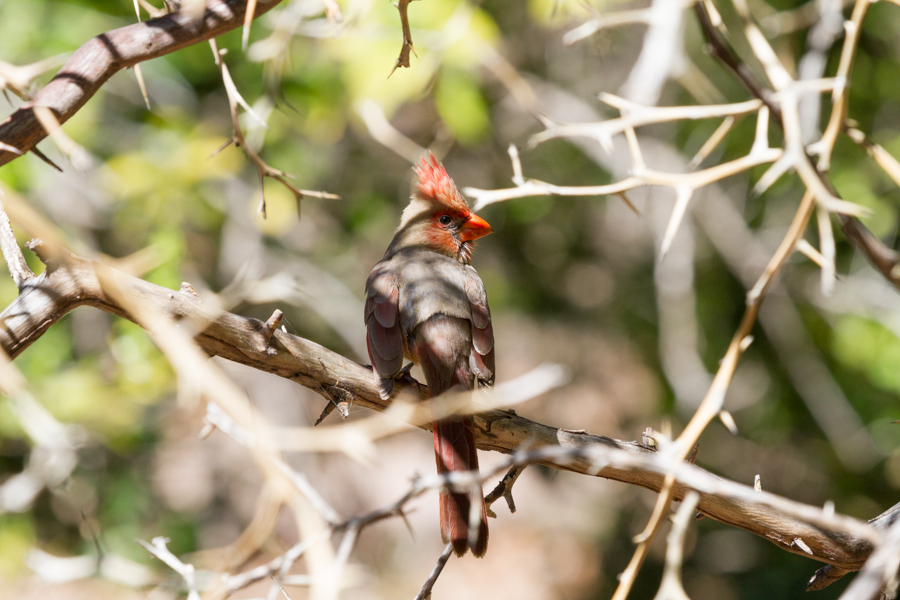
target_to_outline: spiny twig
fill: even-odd
[[[403,42],[399,56],[389,76],[399,67],[410,68],[410,54],[416,54],[413,45],[408,17],[408,6],[413,0],[398,0],[394,4],[398,11],[400,16],[403,38]]]
[[[35,106],[45,106],[51,110],[60,124],[65,123],[94,95],[111,76],[120,70],[218,36],[240,26],[243,21],[245,4],[228,0],[205,0],[205,10],[198,21],[184,11],[179,11],[146,21],[108,31],[86,42],[70,56],[58,75],[37,92],[32,99],[0,123],[0,165],[6,164],[25,152],[30,151],[48,135],[31,109]],[[257,17],[277,5],[281,0],[271,0],[259,5],[256,11]]]

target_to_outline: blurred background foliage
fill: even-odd
[[[242,115],[246,136],[270,165],[293,174],[297,187],[339,193],[341,200],[303,199],[299,215],[293,196],[276,182],[266,181],[267,220],[255,215],[259,193],[254,168],[238,148],[221,149],[231,134],[227,100],[208,45],[200,44],[142,65],[152,107],[146,110],[132,70],[115,75],[64,127],[92,155],[92,165],[77,170],[46,140],[40,147],[65,169],[59,174],[31,154],[0,168],[2,189],[23,196],[64,232],[72,249],[120,258],[150,247],[154,260],[146,279],[174,289],[187,280],[198,290],[218,291],[233,312],[264,318],[280,307],[290,330],[363,362],[362,290],[366,276],[385,248],[411,189],[411,163],[375,140],[360,115],[367,101],[375,103],[400,133],[439,155],[460,187],[510,187],[509,143],[519,146],[526,176],[564,185],[595,185],[620,178],[589,144],[555,140],[529,150],[528,137],[542,129],[531,107],[561,120],[587,120],[586,113],[615,116],[596,96],[621,89],[642,46],[644,27],[605,30],[571,47],[561,37],[591,15],[639,7],[630,2],[424,0],[409,9],[418,58],[388,78],[402,40],[397,10],[386,0],[342,0],[343,23],[330,25],[318,0],[289,0],[254,23],[248,52],[241,51],[239,30],[217,40],[241,93],[268,122],[268,130]],[[481,212],[497,232],[480,243],[474,262],[486,283],[497,328],[499,379],[509,379],[546,360],[567,364],[574,373],[572,384],[518,409],[537,421],[631,440],[667,419],[678,432],[703,393],[744,311],[744,294],[786,229],[803,190],[791,175],[758,198],[748,192],[763,167],[699,194],[670,257],[658,264],[655,253],[673,201],[669,189],[631,193],[638,216],[615,198],[525,198],[491,206]],[[66,317],[16,360],[36,396],[59,420],[83,427],[86,439],[71,479],[41,494],[25,512],[0,515],[0,597],[45,597],[25,564],[32,547],[63,557],[106,551],[158,568],[134,539],[166,535],[173,551],[203,564],[223,564],[214,549],[232,543],[254,514],[261,476],[241,450],[220,434],[199,443],[202,407],[178,395],[172,369],[141,328],[85,307]],[[704,434],[697,463],[725,477],[749,484],[760,473],[764,489],[812,504],[834,501],[838,511],[867,520],[897,502],[900,485],[900,345],[897,295],[839,235],[839,281],[834,297],[821,296],[816,265],[795,254],[770,298],[727,401],[741,433],[734,437],[716,422]],[[608,598],[656,499],[647,490],[531,467],[517,484],[517,514],[500,507],[487,559],[451,561],[436,590],[437,597]],[[796,598],[819,564],[707,519],[689,533],[684,582],[693,599]],[[0,59],[17,65],[72,51],[93,35],[136,21],[131,1],[1,0]],[[433,469],[427,434],[410,432],[383,442],[373,465],[361,466],[340,455],[289,457],[345,516],[388,503],[404,492],[412,474]],[[900,9],[882,2],[873,6],[864,26],[850,87],[850,118],[894,156],[900,156]],[[415,539],[398,519],[365,531],[355,556],[363,582],[343,593],[352,598],[412,597],[440,552],[433,497],[426,497],[411,517]],[[900,192],[858,147],[843,138],[833,158],[832,181],[843,197],[873,209],[865,224],[895,247]],[[685,17],[685,66],[663,89],[660,105],[744,100],[747,93],[706,54],[692,12]],[[223,364],[271,420],[307,424],[323,409],[321,398],[292,384]],[[801,1],[750,2],[784,63],[793,66],[803,56],[810,23],[800,20]],[[718,124],[702,121],[645,128],[647,160],[673,167],[662,146],[688,160]],[[0,402],[0,479],[23,470],[30,447],[8,405]],[[748,118],[737,125],[705,165],[747,154],[755,124]],[[261,551],[232,568],[260,563],[293,543],[297,530],[284,515]],[[640,577],[632,598],[652,598],[660,579],[663,544],[659,543]],[[56,589],[73,597],[123,596],[128,588],[87,579]],[[0,277],[0,306],[15,298],[16,286]],[[509,82],[525,85],[537,106],[525,106]],[[840,44],[829,52],[827,74],[834,73]],[[844,581],[815,596],[837,598]],[[178,594],[164,585],[154,597]],[[4,114],[21,104],[11,96]]]

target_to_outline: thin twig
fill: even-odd
[[[840,79],[846,84],[835,89],[832,100],[832,110],[827,127],[820,141],[813,145],[809,151],[819,155],[818,170],[824,172],[829,170],[832,152],[838,135],[843,127],[846,118],[848,103],[848,85],[850,73],[859,39],[862,22],[866,15],[872,0],[856,0],[851,19],[843,25],[846,33],[840,57],[836,78]]]
[[[397,0],[394,4],[398,11],[400,16],[403,39],[401,50],[396,62],[389,76],[399,67],[410,68],[410,53],[415,54],[408,17],[408,6],[413,0]]]
[[[287,180],[294,176],[269,166],[247,142],[240,125],[238,106],[242,107],[258,122],[266,128],[265,121],[256,114],[238,91],[223,58],[224,53],[218,49],[215,39],[208,41],[213,52],[216,64],[220,71],[228,100],[232,123],[232,142],[244,152],[254,165],[257,171],[260,195],[257,213],[266,219],[265,178],[273,178],[288,189],[294,196],[297,203],[298,216],[300,212],[300,201],[305,196],[311,196],[320,198],[339,199],[339,196],[325,192],[302,190],[296,187]]]
[[[510,513],[516,513],[516,508],[512,493],[512,488],[518,478],[524,470],[526,466],[517,466],[511,468],[504,476],[492,491],[485,496],[485,505],[488,516],[495,518],[497,517],[496,513],[491,509],[492,504],[502,497],[506,500]]]
[[[415,597],[414,600],[428,600],[431,596],[432,589],[452,554],[452,544],[448,543],[439,557],[432,571]]]
[[[18,289],[22,289],[26,282],[35,276],[28,265],[19,246],[2,202],[2,191],[0,191],[0,249],[5,260],[14,283]]]

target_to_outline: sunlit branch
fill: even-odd
[[[96,93],[111,76],[120,70],[200,42],[214,38],[241,25],[247,3],[241,0],[207,0],[199,19],[183,10],[106,32],[88,41],[73,53],[57,75],[20,108],[0,123],[0,165],[6,164],[23,153],[31,150],[48,135],[34,113],[33,106],[48,107],[60,124],[65,123]],[[270,0],[259,4],[256,17],[276,6],[280,0]]]

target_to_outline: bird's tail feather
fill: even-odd
[[[442,539],[453,544],[454,553],[461,557],[469,548],[476,557],[485,555],[488,539],[487,516],[481,486],[477,485],[477,498],[471,498],[476,494],[442,491],[440,495],[440,520]],[[456,471],[479,470],[475,443],[473,418],[469,417],[455,417],[433,424],[434,445],[438,474]],[[476,503],[476,510],[480,504],[480,517],[477,521],[477,530],[470,532],[470,515],[473,499]]]

